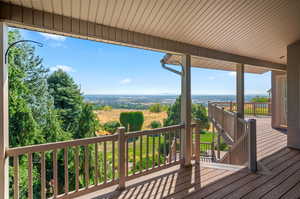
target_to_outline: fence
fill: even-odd
[[[245,102],[244,105],[244,113],[248,115],[271,115],[272,113],[271,106],[271,102]],[[237,108],[237,106],[235,102],[214,102],[214,104],[216,104],[220,106],[225,108],[225,110],[227,110],[231,112],[236,112]]]

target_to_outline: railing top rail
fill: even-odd
[[[118,134],[113,134],[115,135],[109,135],[98,137],[87,138],[58,142],[48,143],[36,145],[25,146],[13,148],[10,148],[6,150],[6,156],[11,156],[20,155],[28,153],[41,152],[57,149],[61,149],[67,147],[79,146],[83,146],[88,144],[92,144],[100,142],[109,141],[116,141],[118,138]]]
[[[13,148],[8,148],[6,151],[6,156],[13,156],[20,155],[28,153],[41,152],[43,152],[51,150],[60,149],[67,147],[82,146],[95,143],[109,141],[117,141],[118,139],[118,134],[113,134],[115,135],[109,135],[98,137],[86,138],[67,141],[65,141],[49,143],[34,145],[17,147]],[[125,133],[125,137],[128,138],[136,137],[144,135],[154,135],[163,132],[175,130],[184,128],[186,126],[183,124],[178,124],[180,125],[176,125],[160,128],[155,129],[138,131],[134,132]],[[192,124],[192,127],[196,127],[194,126],[198,124]]]

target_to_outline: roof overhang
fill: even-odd
[[[230,71],[236,71],[236,67],[237,63],[221,60],[214,59],[203,57],[196,56],[192,56],[191,59],[191,66],[193,67],[209,69],[217,70]],[[250,64],[245,64],[244,66],[244,70],[246,73],[261,74],[270,71],[270,68],[258,66],[248,65]],[[180,65],[182,62],[182,56],[177,54],[166,54],[163,58],[165,64]]]
[[[246,1],[224,0],[217,1],[169,0],[149,0],[145,1],[137,0],[57,0],[0,0],[0,20],[8,23],[12,26],[92,40],[100,41],[147,49],[155,50],[175,54],[189,54],[194,57],[211,59],[244,64],[248,67],[266,67],[272,70],[286,70],[287,46],[300,40],[300,0],[272,0],[264,1],[256,0]]]

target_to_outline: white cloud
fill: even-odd
[[[122,80],[121,79],[120,84],[128,84],[132,82],[132,79],[128,78],[126,78]]]
[[[211,80],[215,80],[217,78],[214,76],[209,76],[208,79]]]
[[[61,65],[55,65],[57,66],[50,67],[50,71],[56,71],[60,69],[66,72],[74,72],[74,70],[71,66]]]
[[[47,40],[52,40],[63,41],[67,38],[66,37],[59,35],[52,34],[46,33],[40,33],[40,35],[41,35]]]
[[[234,77],[235,75],[236,77],[236,72],[234,71],[230,72],[229,71],[229,75]]]

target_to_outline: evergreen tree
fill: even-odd
[[[57,110],[61,120],[63,129],[66,131],[72,132],[73,137],[78,137],[74,134],[78,134],[75,132],[77,131],[81,113],[82,112],[83,98],[81,95],[80,90],[71,77],[64,71],[59,69],[59,70],[52,73],[48,78],[49,91],[51,95],[54,99],[54,105],[56,110]]]

